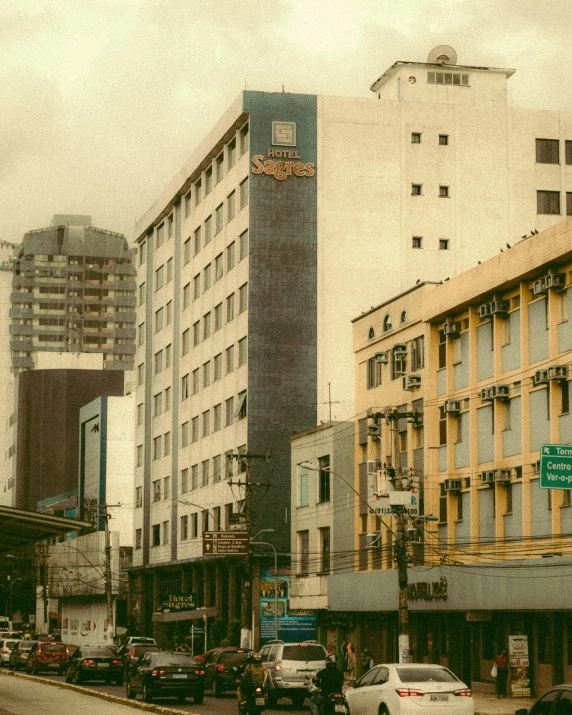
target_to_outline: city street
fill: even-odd
[[[62,688],[26,678],[11,677],[7,674],[0,674],[0,715],[28,715],[33,712],[41,711],[43,715],[59,715],[63,712],[70,713],[82,713],[82,715],[99,715],[103,707],[106,715],[128,715],[138,711],[129,705],[126,699],[124,705],[81,694],[72,689]],[[183,705],[179,705],[174,698],[157,699],[153,703],[181,711],[200,714],[236,715],[237,709],[236,694],[229,693],[217,698],[206,695],[202,705],[195,705],[191,698]],[[264,711],[269,715],[278,715],[282,713],[310,713],[308,704],[302,709],[295,709],[289,701],[283,700],[278,705],[276,709]],[[100,691],[125,698],[125,688],[97,683],[86,683],[85,689]],[[42,674],[39,678],[65,683],[64,676]]]

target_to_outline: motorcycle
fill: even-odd
[[[242,694],[242,702],[238,702],[239,715],[260,715],[267,706],[267,691],[266,687],[262,685],[262,682],[254,682],[247,692]]]
[[[345,697],[342,693],[334,693],[327,695],[321,707],[321,715],[335,715],[339,714],[348,715],[349,711]]]

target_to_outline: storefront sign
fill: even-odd
[[[280,569],[275,580],[274,569],[268,569],[261,572],[260,577],[260,645],[275,638],[275,618],[276,606],[278,606],[278,637],[287,642],[298,642],[316,637],[316,619],[315,615],[300,610],[292,611],[289,606],[290,590],[290,568]],[[275,596],[275,582],[277,586],[277,600]]]
[[[252,173],[256,175],[260,174],[273,175],[276,180],[286,180],[289,176],[304,177],[313,177],[315,173],[314,163],[304,163],[301,158],[295,150],[283,150],[269,149],[267,159],[261,154],[252,157]],[[274,162],[274,158],[279,158],[280,160]]]
[[[447,600],[447,581],[445,577],[441,577],[439,581],[435,582],[424,582],[410,583],[408,586],[408,598],[413,601],[420,600],[430,601],[435,600]]]
[[[525,635],[516,635],[514,636],[509,636],[509,660],[511,676],[511,687],[512,697],[531,697],[530,678],[530,669],[528,645],[528,637]]]
[[[466,622],[487,622],[492,620],[492,612],[482,612],[468,611],[466,614]]]
[[[162,602],[161,611],[164,613],[189,611],[191,610],[195,610],[196,606],[196,593],[192,592],[186,592],[188,593],[172,594],[168,594],[162,598]]]

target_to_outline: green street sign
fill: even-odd
[[[568,445],[542,445],[541,449],[540,470],[540,487],[552,489],[572,489],[572,446]]]

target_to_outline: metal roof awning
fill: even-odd
[[[62,536],[72,531],[78,531],[92,526],[91,522],[82,521],[75,519],[24,510],[0,505],[0,553],[5,553],[20,546],[55,536]]]

